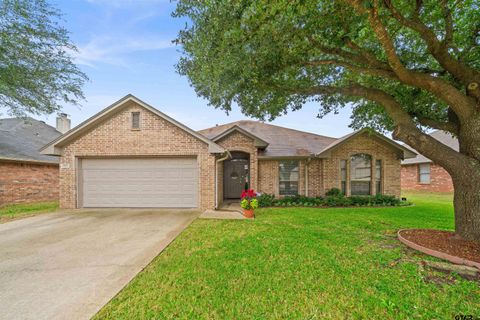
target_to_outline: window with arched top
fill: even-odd
[[[372,157],[368,154],[356,154],[351,157],[350,162],[350,195],[370,195],[372,190],[371,186],[372,170]]]

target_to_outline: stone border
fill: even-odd
[[[407,246],[411,248],[426,254],[432,256],[451,262],[455,264],[459,264],[477,268],[480,269],[480,263],[469,260],[438,251],[419,245],[411,241],[404,238],[401,234],[402,231],[411,230],[417,230],[415,229],[400,229],[397,233],[398,239]]]

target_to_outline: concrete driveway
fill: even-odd
[[[185,210],[165,210],[101,209],[47,214],[7,223],[0,225],[0,319],[89,319],[118,292],[184,229],[198,216],[198,212]]]

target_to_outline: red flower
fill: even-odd
[[[242,191],[241,198],[244,199],[242,198],[246,198],[250,199],[253,198],[257,196],[257,194],[253,189],[250,189]]]

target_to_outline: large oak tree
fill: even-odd
[[[0,112],[5,111],[10,115],[23,116],[30,114],[49,114],[61,109],[61,103],[70,103],[77,104],[80,100],[84,99],[82,87],[87,78],[85,74],[81,72],[73,62],[71,53],[77,50],[74,44],[70,41],[68,31],[61,24],[61,13],[45,0],[0,0]]]
[[[319,102],[320,116],[346,105],[353,105],[353,127],[369,126],[378,130],[393,131],[393,137],[404,142],[445,168],[452,176],[455,189],[454,201],[456,232],[462,238],[480,240],[480,0],[274,0],[211,0],[207,1],[179,0],[174,16],[187,17],[190,22],[179,34],[177,40],[183,47],[183,55],[177,67],[181,74],[187,75],[198,95],[207,98],[213,107],[231,110],[233,104],[237,104],[244,114],[263,119],[272,119],[289,111],[299,109],[308,101]],[[443,129],[459,139],[460,149],[458,153],[424,133],[427,128]]]

